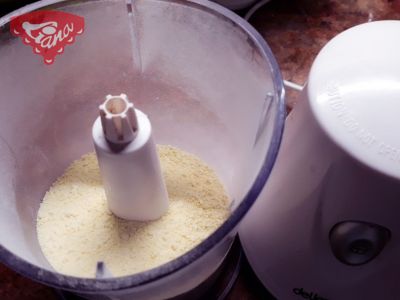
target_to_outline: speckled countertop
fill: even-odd
[[[273,0],[254,14],[250,21],[267,41],[276,57],[281,69],[284,78],[302,85],[306,82],[309,69],[315,57],[323,46],[338,33],[352,26],[373,20],[394,19],[400,19],[400,0]],[[58,299],[56,295],[51,289],[24,278],[0,264],[0,299],[8,300],[15,299],[24,299],[28,300],[39,299]],[[268,299],[269,297],[265,290],[261,287],[248,265],[244,265],[236,283],[228,297],[229,300]],[[287,102],[289,110],[295,105],[298,92],[287,90]],[[7,7],[0,7],[0,15],[26,1],[15,1]]]
[[[309,70],[314,59],[324,45],[337,34],[353,26],[375,20],[400,20],[400,0],[275,0],[260,9],[249,21],[261,34],[267,41],[275,55],[282,72],[284,79],[289,80],[302,85],[306,82]],[[296,103],[296,93],[288,89],[287,94],[287,102],[290,109]]]

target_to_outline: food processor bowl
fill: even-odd
[[[171,298],[193,289],[211,275],[223,261],[234,239],[237,225],[255,201],[270,174],[279,147],[285,114],[282,80],[277,64],[265,41],[246,21],[219,5],[206,0],[137,0],[133,2],[119,0],[53,1],[47,0],[27,6],[0,19],[0,64],[3,71],[0,75],[0,193],[0,260],[14,270],[32,279],[59,289],[71,291],[89,298],[102,297],[117,299],[148,299]],[[91,128],[105,94],[128,94],[136,107],[148,115],[153,127],[157,144],[169,144],[198,155],[214,169],[223,183],[231,200],[231,215],[221,226],[198,246],[173,261],[142,273],[101,279],[72,277],[55,272],[44,256],[37,239],[36,226],[37,211],[44,195],[54,181],[72,161],[92,150]],[[74,14],[84,18],[85,30],[49,66],[17,37],[10,34],[10,21],[14,18],[36,10],[54,10]]]

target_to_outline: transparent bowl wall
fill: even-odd
[[[133,15],[128,17],[126,2],[119,0],[97,1],[41,1],[19,10],[0,19],[0,188],[0,260],[17,271],[33,279],[55,287],[89,295],[110,295],[114,297],[139,297],[145,299],[172,297],[194,288],[217,269],[229,249],[238,223],[254,202],[266,181],[275,159],[283,126],[284,112],[282,80],[275,61],[267,45],[250,25],[231,12],[210,1],[140,0],[134,1]],[[42,197],[51,184],[73,160],[92,149],[91,126],[97,115],[97,108],[107,94],[119,94],[123,92],[128,94],[137,107],[148,115],[152,123],[157,143],[173,145],[198,155],[216,170],[232,200],[231,216],[217,231],[191,251],[171,262],[146,272],[129,276],[99,280],[66,276],[56,273],[43,256],[37,239],[35,226],[37,213]],[[37,9],[52,9],[76,14],[85,18],[85,32],[49,66],[18,38],[10,34],[9,22],[11,18]]]

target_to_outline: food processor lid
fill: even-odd
[[[307,90],[311,107],[317,120],[330,138],[352,156],[372,168],[383,173],[396,178],[400,178],[400,140],[398,132],[400,125],[399,111],[400,107],[400,61],[398,57],[400,50],[400,21],[378,21],[354,27],[338,35],[327,44],[316,58],[311,70]]]

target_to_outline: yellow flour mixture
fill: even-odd
[[[193,248],[219,227],[229,215],[229,201],[223,187],[213,170],[197,157],[171,146],[159,146],[158,149],[163,173],[168,191],[170,203],[168,212],[158,220],[149,222],[135,222],[122,220],[114,216],[108,209],[95,153],[89,153],[73,163],[53,185],[46,194],[38,212],[37,226],[38,238],[44,254],[52,266],[60,273],[82,277],[94,277],[97,261],[103,261],[114,276],[120,276],[140,272],[160,265],[176,258]]]

